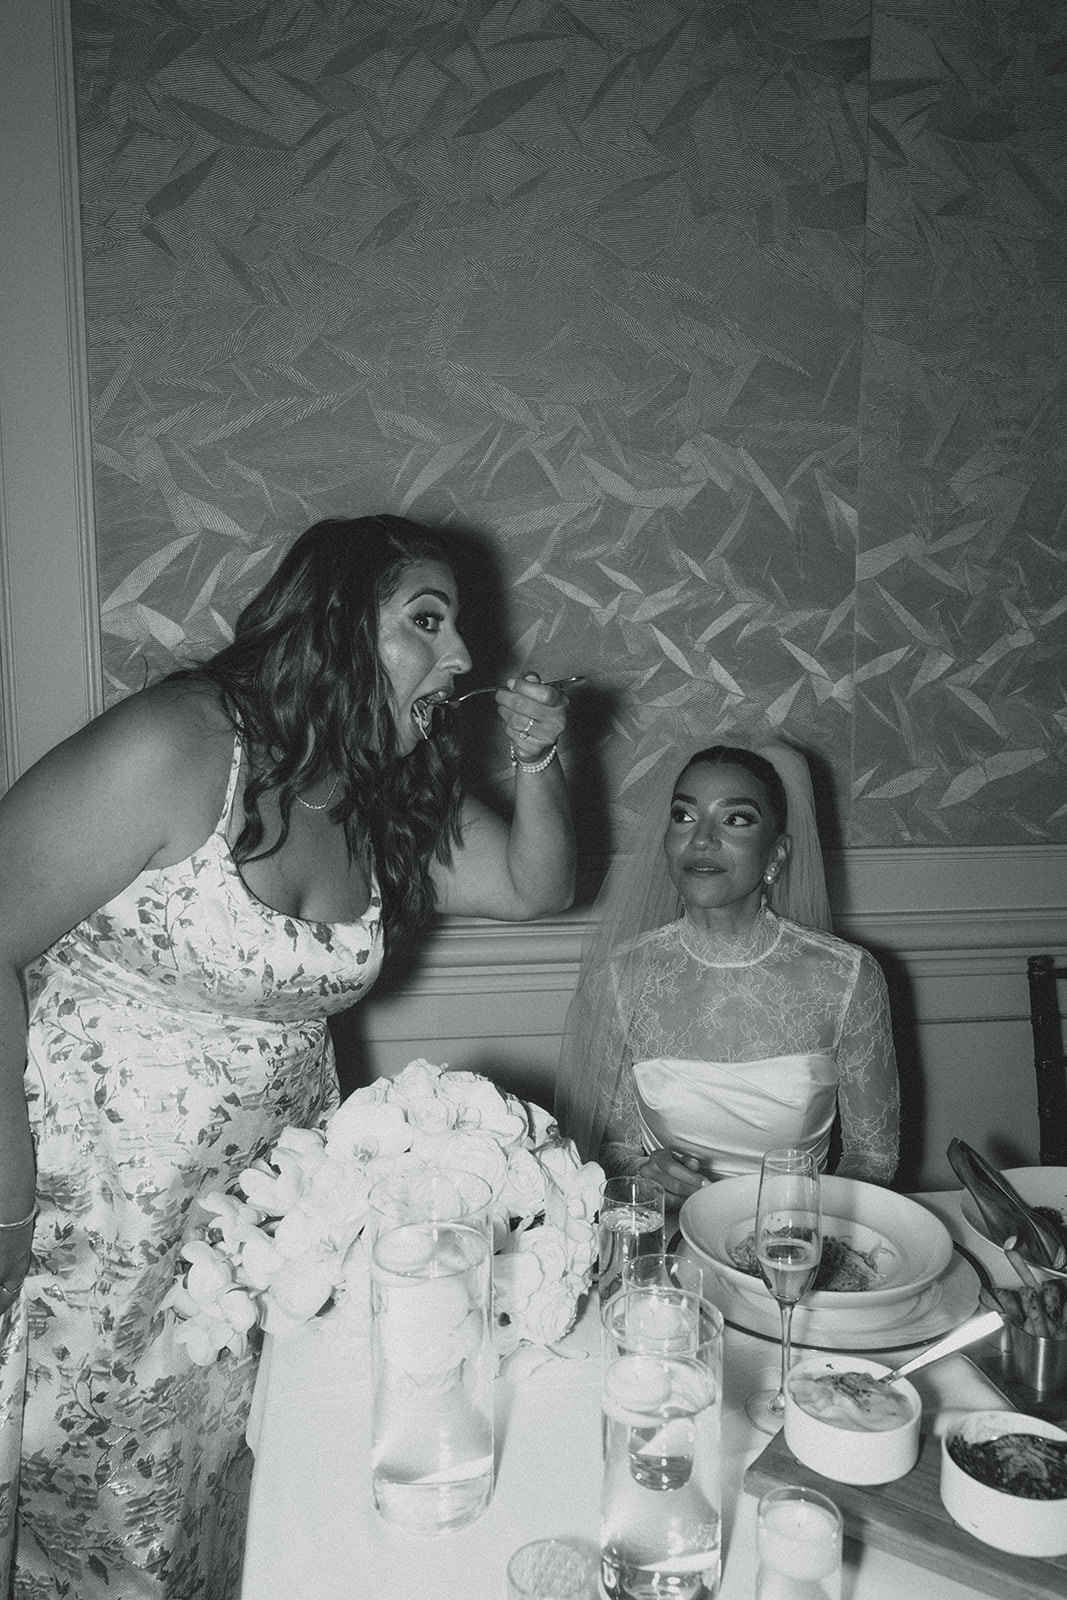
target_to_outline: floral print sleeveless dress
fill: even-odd
[[[17,1600],[195,1600],[232,1600],[239,1582],[250,1455],[243,1439],[255,1358],[224,1356],[212,1369],[192,1367],[159,1306],[175,1278],[187,1216],[198,1193],[226,1186],[289,1125],[314,1125],[338,1100],[326,1016],[351,1006],[372,984],[383,959],[377,885],[364,917],[351,924],[310,923],[271,910],[248,891],[229,851],[225,834],[241,765],[237,746],[223,816],[206,844],[181,864],[148,872],[46,951],[24,974],[30,1018],[26,1087],[37,1146],[39,1215],[34,1238],[35,1263],[18,1307],[0,1326],[0,1593],[6,1596],[5,1539],[15,1521],[13,1593]],[[27,1357],[21,1477],[14,1519],[21,1390]]]

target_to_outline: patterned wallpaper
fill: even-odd
[[[707,741],[728,728],[782,729],[812,751],[829,844],[1012,844],[1067,841],[1067,541],[1064,536],[1066,19],[1039,0],[874,0],[709,0],[382,0],[73,0],[104,656],[112,699],[192,653],[213,649],[290,538],[318,516],[393,509],[454,532],[466,551],[464,625],[481,674],[529,664],[549,676],[585,671],[571,752],[586,850],[596,853],[640,806],[644,780],[680,734]],[[473,713],[472,769],[493,779],[502,754]]]
[[[853,766],[853,844],[996,844],[1067,838],[1067,189],[1067,7],[1042,0],[876,0],[871,94],[858,581],[856,590],[857,664]]]

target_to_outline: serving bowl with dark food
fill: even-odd
[[[965,1415],[950,1426],[942,1437],[940,1491],[943,1504],[956,1523],[985,1543],[1009,1553],[1023,1556],[1050,1557],[1067,1554],[1067,1432],[1041,1419],[1010,1411],[983,1411]]]
[[[1007,1168],[1000,1173],[1023,1202],[1050,1226],[1053,1236],[1059,1235],[1067,1249],[1067,1168],[1055,1166]],[[1018,1224],[1008,1208],[1001,1217],[995,1212],[990,1213],[998,1217],[995,1225],[984,1215],[973,1194],[965,1188],[960,1199],[960,1213],[966,1230],[976,1242],[1002,1248],[1005,1237],[1018,1233]]]
[[[920,1437],[921,1400],[918,1392],[905,1378],[888,1385],[883,1380],[892,1370],[882,1363],[851,1356],[822,1355],[799,1361],[790,1371],[786,1386],[785,1441],[798,1460],[813,1470],[839,1482],[857,1485],[883,1484],[908,1473],[917,1461]]]
[[[952,1241],[942,1222],[923,1207],[901,1195],[861,1181],[830,1176],[821,1178],[823,1255],[815,1286],[803,1303],[814,1311],[865,1310],[916,1297],[945,1271],[952,1258]],[[758,1273],[753,1245],[759,1178],[755,1175],[720,1180],[692,1194],[682,1206],[678,1222],[684,1238],[733,1288],[743,1293],[771,1299]]]

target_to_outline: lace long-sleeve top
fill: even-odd
[[[882,971],[868,952],[831,935],[762,912],[745,940],[727,940],[704,932],[685,918],[645,935],[615,978],[619,1015],[626,1022],[629,1069],[621,1073],[602,1152],[613,1166],[612,1146],[649,1149],[668,1143],[699,1153],[706,1170],[715,1175],[758,1168],[761,1152],[774,1144],[805,1143],[824,1160],[835,1109],[840,1113],[842,1153],[838,1173],[887,1183],[897,1163],[899,1097],[887,991]]]

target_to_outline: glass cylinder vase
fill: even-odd
[[[602,1393],[604,1470],[601,1507],[601,1596],[606,1600],[712,1600],[719,1587],[721,1536],[722,1317],[716,1308],[696,1294],[667,1284],[621,1290],[602,1312]]]
[[[494,1467],[493,1392],[495,1365],[491,1320],[491,1190],[485,1181],[469,1173],[441,1171],[393,1176],[377,1184],[369,1196],[371,1241],[372,1485],[375,1505],[384,1519],[414,1533],[431,1534],[461,1528],[482,1513],[492,1496]]]

